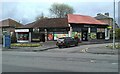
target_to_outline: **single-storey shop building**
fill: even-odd
[[[20,28],[16,28],[15,33],[16,31],[17,42],[30,42],[51,41],[56,40],[61,37],[73,37],[77,35],[78,36],[80,40],[85,41],[87,41],[93,39],[104,39],[109,37],[109,29],[107,29],[108,24],[107,24],[95,19],[95,18],[89,16],[81,15],[72,14],[68,14],[67,17],[68,18],[53,18],[41,19],[34,22],[28,24]]]

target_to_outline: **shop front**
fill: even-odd
[[[65,28],[48,28],[47,31],[47,40],[50,41],[57,40],[59,38],[64,37],[68,37],[69,35],[68,36],[69,27]]]
[[[31,34],[32,34],[31,37],[31,42],[45,42],[45,29],[41,28],[33,28]]]
[[[105,39],[105,29],[103,28],[97,28],[97,39]]]
[[[29,29],[16,29],[15,32],[16,32],[17,42],[30,42],[31,40],[31,33]]]
[[[96,25],[90,24],[92,25],[84,24],[85,25],[79,24],[71,24],[72,28],[72,37],[74,38],[76,35],[81,41],[85,41],[99,39],[105,39],[105,34],[109,33],[104,31],[106,30],[104,29],[108,29],[106,27],[108,26],[102,26]]]

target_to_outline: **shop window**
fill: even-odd
[[[78,38],[81,38],[81,32],[72,32],[72,37],[74,38],[77,34]]]
[[[56,39],[63,37],[68,37],[68,34],[54,34],[54,40],[58,40]]]
[[[105,39],[105,33],[100,32],[98,33],[97,34],[97,39]]]
[[[40,41],[40,33],[36,33],[32,32],[31,39],[33,41]]]
[[[90,33],[90,38],[92,39],[96,39],[96,33]]]
[[[97,28],[97,32],[105,32],[105,29],[103,28]]]
[[[49,41],[53,40],[54,37],[53,32],[48,32],[47,37]]]
[[[81,32],[81,28],[73,28],[73,32]]]
[[[18,40],[29,40],[29,32],[19,32],[18,35]]]
[[[91,30],[89,31],[93,32],[97,32],[97,28],[91,28]]]
[[[48,40],[53,40],[53,34],[48,34]]]

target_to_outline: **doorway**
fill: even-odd
[[[45,35],[46,34],[42,33],[40,35],[40,40],[41,42],[45,42]]]
[[[97,39],[105,39],[105,33],[99,32],[97,34]]]
[[[88,28],[83,28],[82,31],[82,41],[88,41]]]
[[[82,41],[88,41],[88,33],[89,32],[86,31],[82,32]]]

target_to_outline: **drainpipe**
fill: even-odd
[[[113,49],[115,49],[115,0],[114,1],[113,5],[114,7],[113,9],[114,13],[113,24]]]

